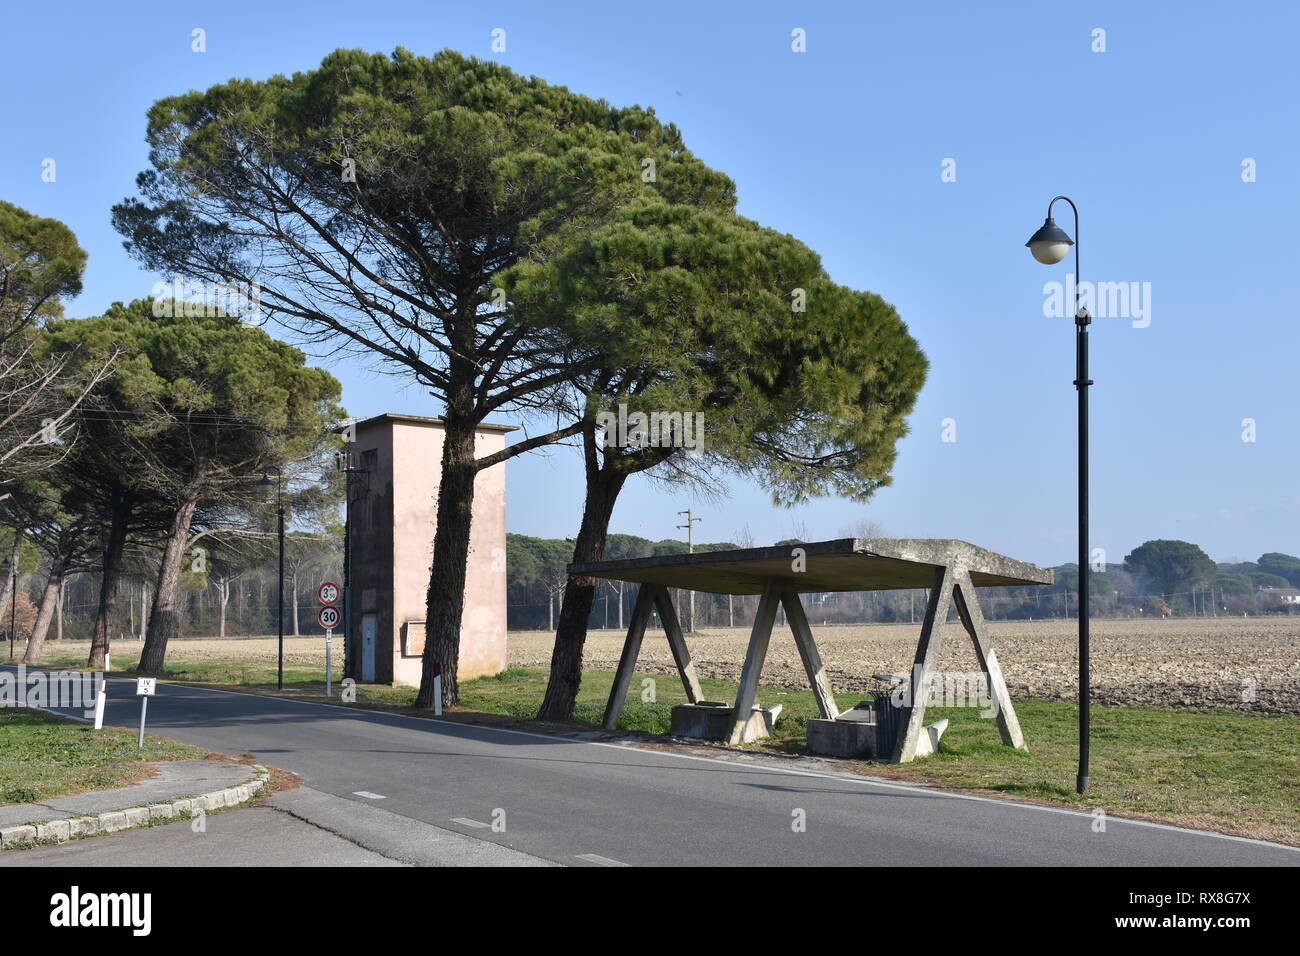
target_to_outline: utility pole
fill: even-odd
[[[686,523],[676,528],[688,530],[688,554],[693,554],[693,524],[703,519],[694,516],[692,508],[677,513],[686,516]],[[689,590],[689,621],[688,632],[695,633],[695,609],[694,590]]]

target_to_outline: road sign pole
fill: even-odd
[[[154,695],[156,690],[156,678],[137,678],[136,696],[140,696],[142,702],[138,743],[138,748],[143,748],[147,709],[147,702],[149,697]]]
[[[322,582],[317,592],[318,600],[322,606],[318,612],[318,624],[326,631],[326,661],[326,697],[332,696],[332,631],[341,624],[342,617],[337,605],[342,596],[346,602],[345,592],[335,582]],[[345,669],[346,665],[346,644],[345,646]]]

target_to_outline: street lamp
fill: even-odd
[[[1026,244],[1037,261],[1049,265],[1062,262],[1073,245],[1075,254],[1075,274],[1076,376],[1074,382],[1078,398],[1078,556],[1079,686],[1079,760],[1076,790],[1081,795],[1086,793],[1088,782],[1090,713],[1088,567],[1088,389],[1093,383],[1088,377],[1088,326],[1092,320],[1079,301],[1080,277],[1078,244],[1052,219],[1052,208],[1057,200],[1066,201],[1074,212],[1075,237],[1079,235],[1078,207],[1066,196],[1056,196],[1050,201],[1045,222],[1030,238]]]
[[[277,478],[274,483],[266,473],[256,484],[264,497],[270,495],[270,491],[274,486],[276,494],[278,526],[279,565],[278,590],[278,652],[277,689],[283,691],[284,628],[284,587],[285,565],[285,514],[283,498],[283,479],[282,470],[277,468]]]

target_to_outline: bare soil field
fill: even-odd
[[[1104,704],[1164,708],[1228,708],[1247,712],[1300,713],[1300,617],[1093,621],[1091,631],[1093,700]],[[1068,620],[990,623],[993,643],[1013,697],[1074,700],[1077,696],[1077,622]],[[872,674],[909,672],[921,625],[814,626],[815,636],[836,693],[848,696],[884,687]],[[699,675],[736,682],[749,638],[748,629],[705,629],[687,639]],[[807,684],[797,651],[787,628],[775,629],[762,677],[763,683],[805,690]],[[509,664],[522,667],[549,667],[553,636],[548,632],[510,632]],[[978,667],[969,638],[959,624],[951,621],[944,629],[940,668],[949,671],[977,671]],[[586,669],[616,668],[624,634],[609,629],[589,633],[583,658]],[[676,674],[663,632],[648,630],[641,649],[639,669],[650,672]]]

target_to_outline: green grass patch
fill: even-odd
[[[183,682],[234,685],[275,685],[277,681],[277,662],[273,652],[265,659],[221,659],[201,660],[185,659],[185,641],[171,642],[163,671],[158,676],[163,679]],[[86,669],[86,657],[84,653],[46,644],[39,667],[48,669],[77,671]],[[114,676],[132,674],[139,662],[142,646],[136,642],[124,642],[113,647],[111,658]],[[310,666],[285,661],[284,680],[286,684],[324,683],[324,664]],[[332,668],[335,684],[343,677],[342,640],[335,641]],[[293,654],[293,644],[286,644],[286,655]]]
[[[176,742],[146,735],[144,747],[138,749],[136,733],[109,728],[96,732],[89,726],[42,712],[18,708],[2,708],[0,712],[0,804],[31,803],[74,793],[118,787],[142,778],[148,761],[202,758],[208,751]]]

